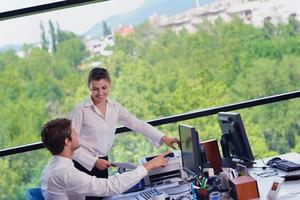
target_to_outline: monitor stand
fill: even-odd
[[[221,145],[224,159],[223,157],[222,160],[222,166],[225,167],[229,167],[234,168],[236,167],[236,163],[238,163],[247,167],[247,168],[251,168],[255,162],[246,158],[243,157],[233,156],[230,154],[228,144],[227,138],[228,136],[229,135],[225,134],[221,136]]]
[[[236,163],[233,162],[231,158],[221,158],[222,166],[222,167],[229,168],[233,168],[233,170],[236,166]]]
[[[226,158],[222,158],[222,167],[236,168],[236,165],[237,163],[245,166],[248,168],[251,168],[255,162],[250,160],[246,160],[245,158],[229,157],[224,157]]]
[[[237,163],[238,163],[247,167],[247,168],[251,168],[256,162],[253,161],[246,158],[236,156],[232,156],[234,157],[231,157],[232,162]]]

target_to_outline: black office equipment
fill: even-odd
[[[167,157],[171,158],[175,156],[173,152],[172,152],[168,154],[163,157],[169,158]],[[156,156],[147,157],[146,160],[147,161],[149,161],[158,156],[159,155],[154,155]]]
[[[189,126],[181,124],[179,126],[179,132],[180,140],[182,141],[180,146],[183,169],[190,175],[194,176],[200,174],[201,170],[200,167],[202,168],[208,166],[205,154],[205,150],[203,146],[199,144],[199,140],[198,135],[194,127]]]
[[[277,157],[273,158],[267,162],[267,166],[268,165],[275,168],[288,172],[299,170],[300,170],[300,164],[295,163],[284,159],[278,158],[280,157]]]
[[[243,124],[241,117],[239,113],[223,112],[218,113],[218,119],[220,127],[222,131],[221,144],[223,153],[223,157],[226,158],[234,163],[240,163],[248,167],[252,167],[254,163],[254,158],[252,152]]]
[[[287,175],[282,176],[283,179],[284,177],[285,181],[293,181],[300,180],[300,174],[289,174]]]

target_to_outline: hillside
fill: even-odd
[[[119,24],[126,25],[138,25],[147,20],[149,16],[155,13],[162,14],[171,15],[196,7],[196,1],[194,0],[146,0],[144,4],[137,9],[125,14],[121,15],[116,15],[104,20],[110,28],[115,29]],[[102,20],[100,22],[91,27],[83,36],[90,37],[98,37],[102,35]],[[202,5],[207,4],[213,2],[213,0],[203,0],[199,2]]]

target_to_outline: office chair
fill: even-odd
[[[44,200],[44,199],[42,195],[41,188],[31,188],[26,191],[26,196],[27,200]]]

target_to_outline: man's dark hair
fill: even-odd
[[[42,141],[45,146],[53,155],[57,155],[61,153],[64,149],[65,140],[67,137],[70,141],[71,139],[71,120],[64,118],[60,118],[49,121],[42,127],[41,136]]]
[[[103,68],[93,68],[90,72],[88,77],[88,81],[87,83],[89,88],[89,86],[92,80],[96,80],[99,81],[101,79],[106,79],[110,84],[111,80],[109,74],[107,70]]]

